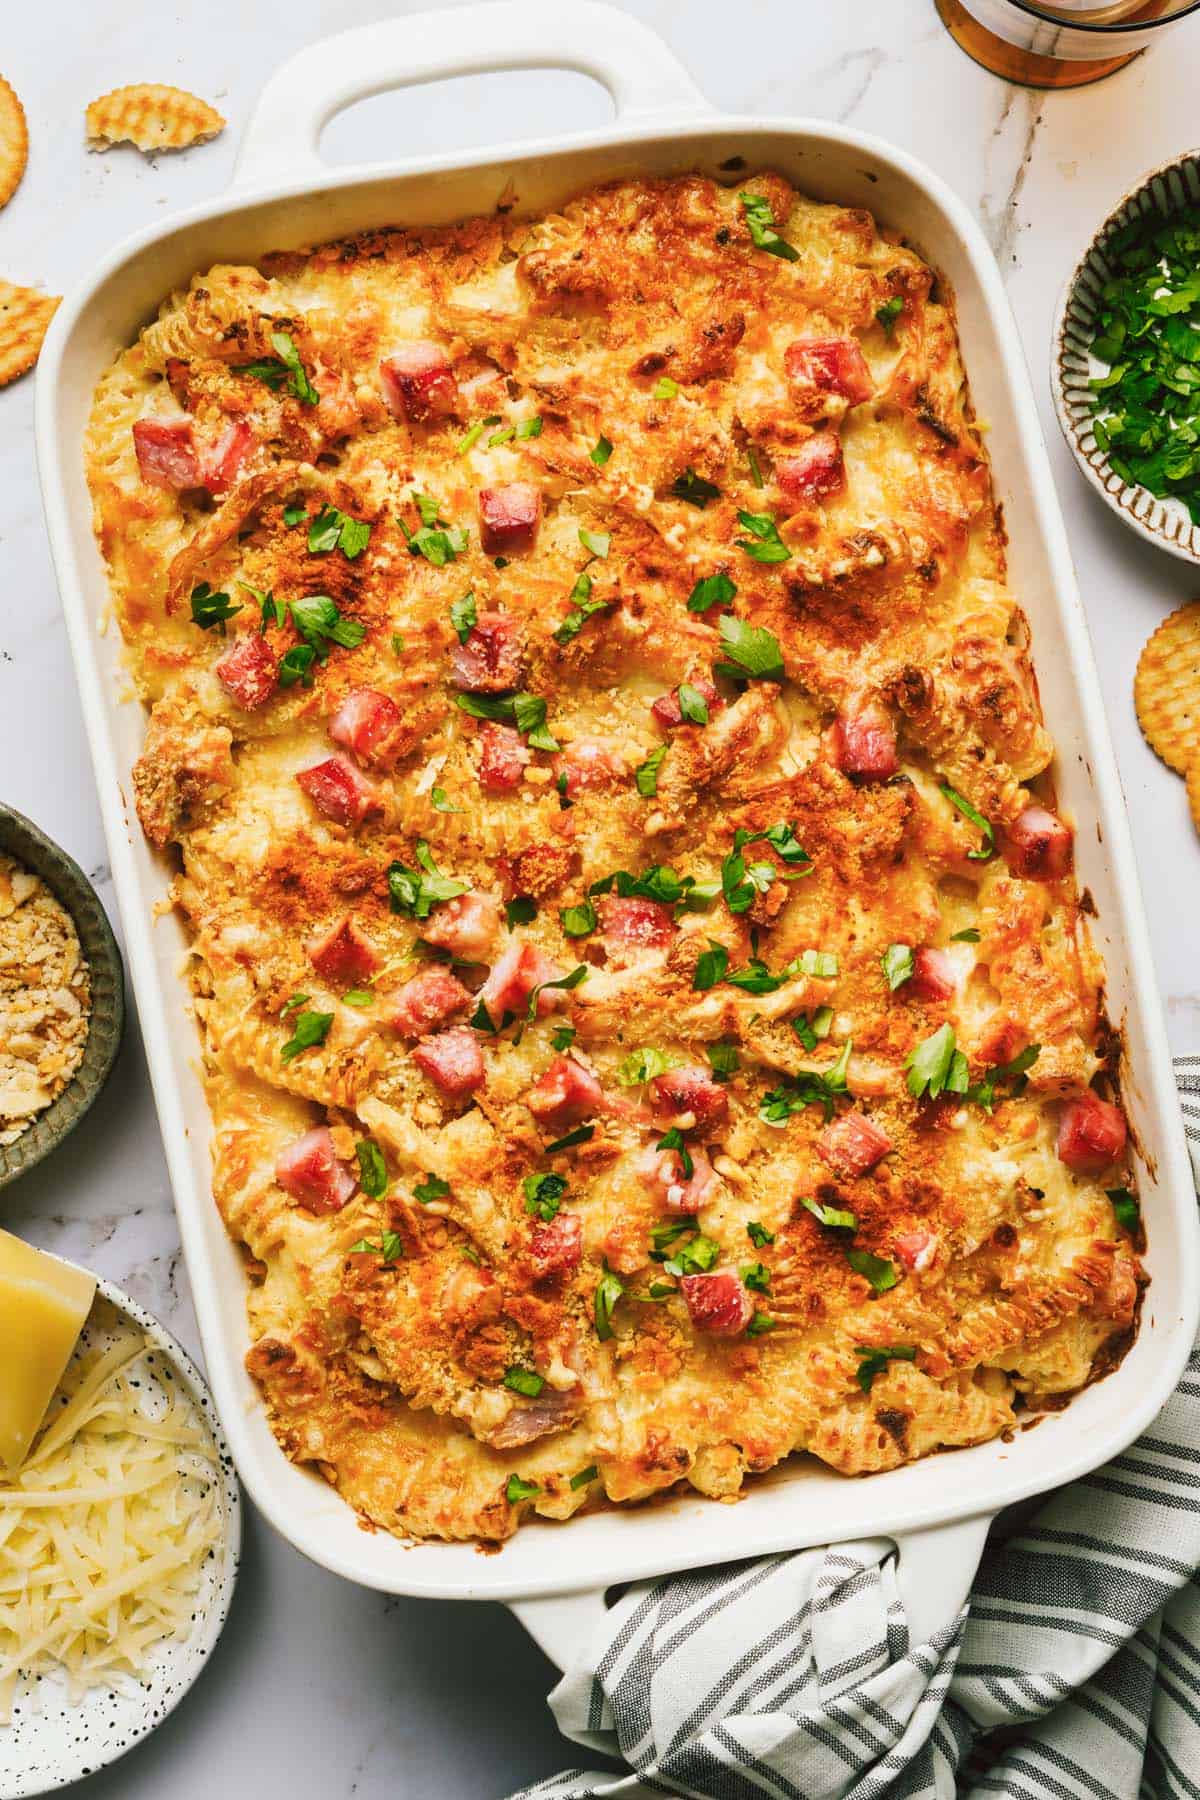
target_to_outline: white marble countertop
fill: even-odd
[[[1200,1049],[1200,971],[1195,923],[1200,854],[1181,785],[1144,746],[1132,711],[1131,672],[1142,643],[1165,613],[1200,590],[1195,572],[1126,532],[1082,483],[1060,441],[1047,393],[1047,343],[1056,293],[1084,237],[1143,170],[1195,143],[1195,73],[1200,21],[1186,23],[1163,45],[1095,88],[1047,95],[1008,87],[963,58],[942,30],[930,0],[742,1],[734,24],[712,0],[622,0],[627,9],[663,33],[713,103],[729,111],[811,114],[868,128],[904,145],[939,171],[978,213],[1002,265],[1027,350],[1092,630],[1137,843],[1170,1037],[1176,1052]],[[120,1765],[79,1785],[88,1800],[210,1800],[214,1792],[265,1800],[497,1797],[572,1760],[542,1704],[554,1672],[504,1609],[381,1598],[307,1565],[251,1513],[240,1593],[222,1644],[201,1684],[153,1739]],[[7,10],[0,65],[27,107],[33,151],[23,186],[0,218],[0,274],[63,292],[118,238],[181,205],[220,192],[229,181],[239,136],[261,83],[289,50],[350,25],[419,9],[419,0],[216,1],[177,7],[146,0],[51,0],[14,4]],[[38,498],[32,436],[33,380],[0,395],[0,797],[32,816],[89,870],[119,927]],[[132,1024],[116,1075],[101,1104],[61,1152],[0,1198],[2,1223],[123,1283],[195,1349],[195,1328],[142,1052]],[[519,119],[523,135],[603,123],[608,99],[584,78],[540,72],[417,90],[369,101],[331,126],[325,145],[343,161],[504,141]],[[183,157],[147,162],[130,150],[88,157],[82,145],[82,107],[110,87],[140,79],[174,81],[216,102],[231,122],[220,140]]]

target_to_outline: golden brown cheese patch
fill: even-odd
[[[796,257],[759,248],[740,195],[701,178],[616,182],[544,218],[495,217],[440,230],[387,231],[196,276],[102,380],[87,446],[97,528],[149,728],[133,785],[144,830],[174,855],[214,1121],[214,1196],[248,1258],[254,1373],[281,1443],[377,1525],[418,1536],[505,1538],[528,1508],[552,1518],[688,1483],[718,1498],[798,1450],[853,1475],[995,1436],[1108,1367],[1133,1329],[1141,1268],[1105,1194],[1123,1174],[1074,1175],[1055,1154],[1059,1113],[1105,1066],[1101,978],[1070,876],[1034,882],[1006,862],[1006,831],[1030,804],[1051,804],[1048,737],[947,297],[926,264],[863,213],[809,202],[770,173],[749,182]],[[531,544],[482,543],[480,493],[514,484],[537,493],[541,517]],[[947,1027],[975,1093],[913,1098],[907,1060]],[[896,769],[848,777],[839,726],[865,716],[896,743]],[[934,950],[949,992],[884,977],[889,947]],[[861,1120],[887,1148],[869,1168],[838,1147]],[[332,810],[295,778],[336,756]],[[316,1177],[297,1190],[294,1145],[319,1129]],[[729,660],[747,626],[764,661],[751,679]],[[398,400],[379,367],[397,353],[416,374]],[[987,1072],[1037,1045],[1033,1064],[980,1090]],[[448,1035],[462,1094],[437,1085]],[[998,848],[945,795],[949,787],[992,826]]]

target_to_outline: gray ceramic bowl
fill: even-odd
[[[1152,215],[1162,218],[1200,204],[1200,151],[1184,155],[1152,171],[1125,195],[1094,236],[1064,288],[1054,326],[1051,379],[1057,415],[1065,437],[1084,476],[1124,522],[1146,540],[1191,563],[1200,563],[1200,527],[1193,524],[1185,506],[1176,499],[1158,499],[1142,486],[1125,482],[1112,468],[1092,433],[1089,380],[1103,365],[1090,364],[1088,346],[1093,335],[1100,291],[1111,273],[1104,252],[1112,233],[1135,219]]]
[[[93,887],[77,864],[25,816],[0,804],[0,849],[39,876],[72,916],[91,975],[92,1003],[88,1037],[82,1064],[64,1090],[11,1145],[0,1147],[0,1188],[44,1158],[68,1135],[98,1097],[112,1068],[121,1041],[125,1015],[122,959],[106,915]]]

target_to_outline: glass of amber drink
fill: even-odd
[[[1074,87],[1098,80],[1121,67],[1190,13],[1200,10],[1200,0],[1051,0],[934,0],[940,15],[957,43],[978,63],[1009,80],[1036,87]]]

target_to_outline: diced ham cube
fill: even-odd
[[[420,935],[428,942],[451,952],[454,956],[467,961],[484,961],[494,945],[500,928],[501,916],[498,904],[489,894],[471,891],[436,906],[427,920],[422,923]]]
[[[855,1110],[850,1110],[824,1129],[816,1138],[816,1149],[835,1172],[844,1178],[860,1176],[874,1167],[892,1148],[891,1140],[884,1129],[871,1118]]]
[[[608,789],[624,779],[627,773],[627,764],[615,748],[602,739],[578,739],[564,754],[555,758],[552,765],[556,780],[565,775],[566,798],[575,798],[580,792]]]
[[[517,730],[511,726],[484,721],[479,732],[480,750],[479,781],[484,790],[490,793],[513,793],[521,787],[525,768],[531,760],[531,754]]]
[[[501,612],[486,612],[479,616],[465,643],[455,643],[451,650],[452,681],[459,690],[476,693],[502,693],[520,686],[523,674],[519,628],[515,619]]]
[[[347,825],[360,823],[369,813],[380,808],[380,799],[374,787],[363,778],[354,766],[341,757],[333,757],[297,773],[296,781],[322,814],[340,824]]]
[[[215,666],[215,672],[223,687],[243,710],[254,710],[267,702],[278,689],[278,668],[276,656],[257,632],[242,633]]]
[[[396,418],[419,422],[453,413],[457,403],[458,390],[449,359],[441,347],[431,341],[417,340],[401,346],[379,364],[379,369],[384,395],[389,409]]]
[[[663,730],[672,730],[684,723],[677,687],[658,697],[651,706],[652,716]],[[706,678],[697,678],[689,683],[704,699],[711,715],[722,708],[723,703],[714,685]]]
[[[637,896],[623,897],[609,894],[597,902],[602,937],[606,947],[619,960],[625,955],[645,950],[659,950],[669,944],[675,936],[676,926],[671,908],[663,903]]]
[[[498,1026],[505,1015],[524,1018],[534,989],[567,973],[534,945],[526,942],[513,942],[506,948],[490,973],[478,997],[494,1024]],[[562,989],[549,989],[538,994],[537,1011],[540,1016],[565,1004],[566,996]]]
[[[450,971],[438,964],[430,964],[386,998],[383,1015],[384,1021],[405,1038],[415,1039],[444,1026],[471,1007],[472,995]]]
[[[518,481],[479,491],[479,504],[482,549],[489,555],[505,554],[530,548],[536,536],[542,514],[542,494],[533,483]]]
[[[954,960],[946,951],[929,946],[923,946],[916,949],[913,956],[913,972],[905,991],[914,997],[933,1002],[939,1002],[951,998],[957,990],[957,976]]]
[[[734,1270],[719,1270],[709,1273],[682,1276],[679,1283],[693,1328],[713,1336],[727,1338],[740,1335],[754,1314],[754,1302]]]
[[[822,499],[842,490],[845,482],[845,471],[841,440],[837,432],[830,428],[813,433],[791,456],[776,458],[775,477],[785,501],[795,504],[803,504]]]
[[[789,379],[801,385],[844,397],[853,405],[871,398],[874,386],[859,344],[852,338],[814,339],[799,340],[789,345],[785,353],[785,369]]]
[[[350,916],[345,914],[328,932],[309,938],[304,947],[315,970],[326,981],[335,986],[348,986],[367,979],[380,967],[380,959],[373,945]]]
[[[704,1130],[724,1121],[728,1113],[728,1097],[724,1088],[715,1081],[708,1070],[698,1065],[684,1065],[654,1078],[649,1087],[650,1099],[656,1113],[685,1129],[695,1128]]]
[[[1033,880],[1052,880],[1064,876],[1072,867],[1073,835],[1069,827],[1051,811],[1037,804],[1025,809],[1007,830],[1007,861],[1013,873]]]
[[[530,1260],[535,1280],[572,1275],[579,1267],[582,1259],[582,1227],[579,1215],[561,1212],[550,1222],[537,1225],[532,1229],[530,1247]]]
[[[681,1152],[674,1150],[649,1150],[640,1161],[639,1166],[650,1190],[671,1213],[693,1215],[705,1202],[718,1183],[716,1173],[705,1151],[698,1146],[689,1146],[688,1151],[692,1165],[692,1175],[685,1174]]]
[[[200,454],[200,474],[203,485],[214,495],[226,493],[257,441],[248,423],[238,420],[227,425],[217,440],[203,448]]]
[[[1076,1174],[1097,1175],[1122,1156],[1127,1140],[1127,1127],[1124,1115],[1119,1107],[1104,1100],[1091,1089],[1081,1096],[1067,1103],[1060,1114],[1057,1137],[1057,1153],[1061,1161]]]
[[[356,1180],[349,1167],[337,1159],[329,1127],[321,1126],[310,1131],[286,1147],[278,1156],[275,1167],[275,1178],[280,1187],[309,1210],[318,1213],[336,1212],[345,1206],[356,1190]]]
[[[189,416],[170,419],[143,419],[135,422],[132,429],[136,456],[141,479],[148,484],[177,491],[195,488],[201,485],[200,469],[194,441],[193,421]]]
[[[328,726],[329,737],[364,761],[385,764],[388,760],[388,748],[402,725],[402,714],[391,698],[377,690],[365,688],[352,691],[343,699]]]
[[[437,1034],[419,1043],[412,1053],[414,1062],[434,1083],[446,1098],[463,1099],[482,1085],[485,1075],[483,1056],[476,1034],[466,1027],[456,1027]]]
[[[604,1105],[603,1089],[595,1076],[572,1057],[556,1056],[524,1096],[524,1103],[542,1126],[557,1133],[595,1115]]]
[[[925,1228],[917,1228],[897,1235],[893,1242],[893,1250],[904,1268],[911,1273],[921,1273],[929,1266],[937,1252],[940,1240],[937,1233]]]
[[[840,714],[833,727],[833,747],[836,764],[850,779],[864,782],[885,781],[895,775],[899,768],[895,731],[883,708],[872,702],[853,713]]]

